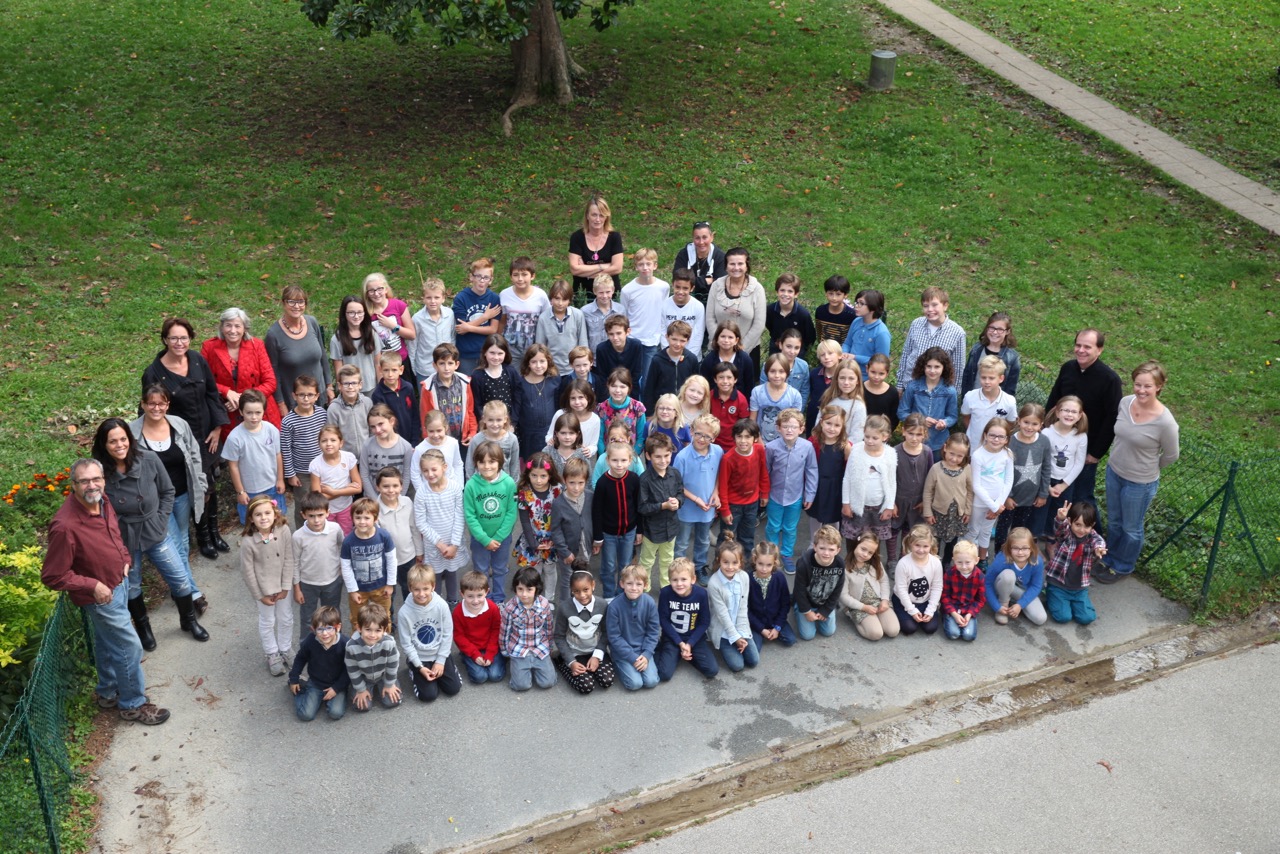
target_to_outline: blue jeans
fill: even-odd
[[[196,586],[189,562],[189,534],[191,510],[191,496],[189,492],[175,498],[172,512],[169,520],[168,531],[168,536],[172,540],[181,563],[186,567],[191,594],[195,598],[199,599],[203,595]]]
[[[264,495],[272,499],[272,500],[283,515],[287,510],[287,506],[285,493],[277,492],[274,488],[269,490],[254,493],[250,494],[245,504],[236,503],[239,520],[242,525],[246,524],[247,516],[247,507],[249,502],[258,497]]]
[[[625,689],[629,691],[635,691],[644,688],[653,688],[659,683],[660,679],[656,661],[650,660],[648,666],[643,672],[636,670],[632,662],[613,657],[612,662],[618,678]]]
[[[743,651],[739,652],[734,643],[722,638],[719,642],[718,649],[727,667],[734,672],[739,672],[746,668],[753,668],[757,666],[760,660],[759,651],[751,637],[747,637],[747,643]]]
[[[639,371],[639,375],[633,379],[636,381],[633,387],[637,391],[633,396],[637,398],[642,396],[646,380],[651,363],[659,348],[660,344],[648,345],[640,345]]]
[[[955,619],[952,615],[946,615],[943,626],[946,637],[953,640],[960,639],[971,642],[976,639],[977,629],[977,617],[973,617],[965,627],[961,628]]]
[[[758,652],[762,653],[766,643],[776,643],[783,647],[789,647],[795,644],[797,638],[789,623],[784,622],[779,629],[778,637],[773,641],[769,641],[764,638],[762,634],[753,632],[753,637]]]
[[[723,543],[726,533],[731,531],[734,535],[737,542],[741,544],[749,562],[754,546],[756,529],[758,524],[759,506],[758,502],[751,502],[743,505],[733,504],[729,506],[731,520],[727,523],[722,522],[717,543]]]
[[[802,510],[803,501],[797,501],[792,504],[784,506],[770,499],[767,506],[766,539],[777,544],[783,557],[788,559],[793,556],[797,530]]]
[[[322,704],[326,707],[327,714],[331,720],[339,720],[345,715],[347,703],[347,695],[345,691],[338,691],[333,698],[327,701],[323,700],[323,691],[311,682],[302,683],[301,691],[294,697],[296,713],[300,721],[309,722],[315,719]]]
[[[93,650],[98,677],[96,692],[101,698],[116,698],[120,709],[133,709],[145,704],[145,680],[141,665],[143,650],[127,609],[127,601],[131,587],[127,577],[112,592],[112,600],[105,604],[90,604],[83,607],[93,628],[94,638]]]
[[[1053,620],[1058,623],[1075,622],[1081,625],[1088,625],[1096,619],[1096,613],[1092,605],[1087,589],[1069,590],[1049,583],[1046,587],[1046,607]]]
[[[657,671],[660,681],[666,682],[672,678],[682,658],[679,645],[673,642],[664,634],[660,639],[655,655]],[[691,648],[692,658],[690,662],[695,669],[708,679],[715,677],[718,673],[719,667],[709,642],[704,637]]]
[[[473,684],[483,684],[487,682],[500,682],[505,676],[506,671],[505,658],[499,653],[487,667],[479,665],[473,660],[464,655],[460,656],[469,679]]]
[[[1119,574],[1128,574],[1133,572],[1143,547],[1145,516],[1158,488],[1158,479],[1149,483],[1138,483],[1121,478],[1108,464],[1105,474],[1107,505],[1107,548],[1106,563]]]
[[[686,557],[692,560],[700,580],[705,580],[708,575],[708,562],[710,543],[710,533],[711,521],[701,522],[688,522],[681,520],[675,547],[675,556],[680,557]],[[692,555],[690,553],[690,543],[691,539],[693,543]]]
[[[510,658],[510,676],[509,687],[514,691],[520,692],[527,691],[536,683],[539,688],[546,689],[555,685],[558,679],[551,656],[541,659],[531,656]]]
[[[620,535],[604,534],[600,565],[600,573],[602,585],[602,594],[605,599],[613,599],[619,592],[619,572],[631,562],[634,554],[635,538],[635,531],[630,531]]]
[[[836,610],[833,610],[825,620],[813,622],[804,617],[798,606],[795,607],[797,625],[796,630],[797,634],[801,640],[812,640],[819,633],[826,637],[833,635],[836,629]]]
[[[165,538],[157,543],[132,555],[129,573],[129,599],[142,597],[141,570],[141,562],[143,555],[150,558],[169,588],[172,597],[181,597],[191,595],[190,572],[181,562],[172,539],[166,534]]]
[[[474,569],[490,578],[491,588],[489,599],[500,606],[505,600],[505,582],[511,550],[512,537],[509,533],[495,551],[490,552],[486,547],[489,543],[481,543],[472,536],[471,543],[471,552]]]

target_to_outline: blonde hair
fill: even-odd
[[[651,423],[657,424],[657,411],[659,407],[665,406],[669,406],[675,411],[675,419],[672,429],[677,430],[685,426],[684,418],[680,401],[674,394],[667,393],[660,396],[655,403]]]
[[[976,561],[979,556],[979,548],[972,542],[967,540],[961,539],[954,544],[952,551],[952,557],[966,555]]]
[[[979,375],[984,373],[1004,376],[1007,371],[1007,366],[1003,360],[998,356],[993,354],[988,354],[979,360],[977,368]]]
[[[820,445],[825,444],[825,437],[822,431],[823,422],[832,417],[839,417],[841,426],[837,444],[843,446],[847,454],[848,449],[847,428],[847,413],[842,407],[834,404],[822,405],[810,436]]]
[[[431,584],[434,587],[436,583],[436,574],[433,567],[428,564],[422,564],[411,567],[407,574],[407,579],[410,590],[415,585]]]
[[[501,417],[506,425],[510,425],[510,418],[508,409],[505,403],[500,400],[493,400],[486,402],[482,409],[482,419]]]
[[[608,444],[606,451],[606,461],[614,452],[625,452],[629,462],[634,459],[634,450],[630,444],[615,441]]]
[[[442,279],[435,277],[425,277],[422,282],[423,293],[434,292],[438,291],[443,293],[445,290],[445,284]]]
[[[620,583],[632,580],[639,580],[643,582],[645,591],[649,589],[649,570],[637,564],[632,563],[623,568],[620,573],[619,578]]]
[[[814,353],[819,357],[827,353],[843,354],[840,342],[829,339],[825,339],[819,342]]]
[[[772,542],[767,541],[763,541],[756,544],[752,552],[751,561],[754,569],[757,558],[767,558],[773,561],[773,570],[780,570],[782,566],[780,549],[778,545]]]
[[[864,400],[863,387],[860,367],[855,359],[849,358],[840,361],[828,387],[819,402],[820,409],[838,400],[852,399],[860,401]],[[841,375],[847,372],[855,378],[855,389],[851,398],[845,398],[839,388]]]
[[[812,541],[815,545],[820,542],[838,546],[844,541],[837,528],[833,525],[823,525],[814,533]]]
[[[643,260],[648,260],[657,263],[657,251],[651,248],[641,248],[634,253],[633,260],[633,265]]]
[[[936,539],[930,526],[922,523],[912,527],[904,539],[904,544],[908,549],[917,542],[928,542],[931,552],[936,552]]]
[[[683,557],[674,559],[669,566],[668,571],[668,578],[673,579],[678,574],[686,575],[692,580],[696,579],[696,569],[692,560]]]
[[[698,407],[700,414],[709,414],[711,388],[706,378],[699,374],[695,374],[687,379],[681,386],[677,394],[678,401],[682,411],[685,404],[685,393],[688,388],[695,385],[701,388],[703,392],[703,398]]]
[[[777,417],[776,422],[777,426],[781,426],[788,421],[793,421],[798,422],[800,429],[803,430],[805,423],[805,417],[801,410],[794,408],[786,408],[781,411]]]
[[[1022,542],[1031,547],[1031,553],[1028,558],[1028,563],[1036,563],[1040,557],[1035,547],[1034,537],[1029,529],[1022,527],[1017,527],[1010,531],[1001,550],[1009,562],[1013,563],[1012,546],[1015,540]]]
[[[704,414],[697,417],[694,421],[692,426],[696,428],[700,426],[706,428],[713,436],[718,436],[720,432],[721,426],[719,419],[712,415],[708,414]]]

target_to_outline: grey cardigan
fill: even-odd
[[[200,447],[187,421],[176,415],[165,416],[171,428],[171,440],[177,443],[184,456],[189,492],[195,520],[199,522],[203,513],[207,488],[207,478],[201,466],[201,458]],[[143,442],[142,429],[144,418],[140,417],[132,421],[129,426],[135,441]]]
[[[557,559],[562,565],[570,553],[578,557],[590,560],[590,547],[593,541],[592,504],[593,491],[589,489],[584,492],[583,512],[579,513],[575,511],[564,494],[555,498],[552,504],[550,534]],[[584,539],[587,546],[585,555],[582,545]]]
[[[133,466],[123,474],[119,473],[113,463],[106,467],[106,494],[117,514],[124,545],[134,554],[148,549],[163,541],[168,533],[168,525],[174,502],[174,488],[162,463],[156,453],[143,448],[138,448],[139,457]]]

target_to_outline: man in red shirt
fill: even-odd
[[[101,464],[93,459],[78,459],[71,467],[72,492],[50,523],[48,548],[42,571],[42,581],[50,589],[67,592],[73,603],[84,608],[94,630],[94,654],[98,678],[96,703],[103,709],[118,708],[122,719],[149,725],[162,724],[171,713],[148,702],[141,664],[143,650],[127,609],[129,554],[121,538],[115,513],[104,497],[105,480]]]

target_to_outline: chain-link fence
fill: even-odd
[[[61,823],[71,806],[71,785],[75,777],[67,745],[67,711],[70,697],[84,690],[91,672],[91,642],[82,613],[65,595],[60,598],[47,624],[30,678],[0,737],[0,850],[7,852],[62,851]]]

